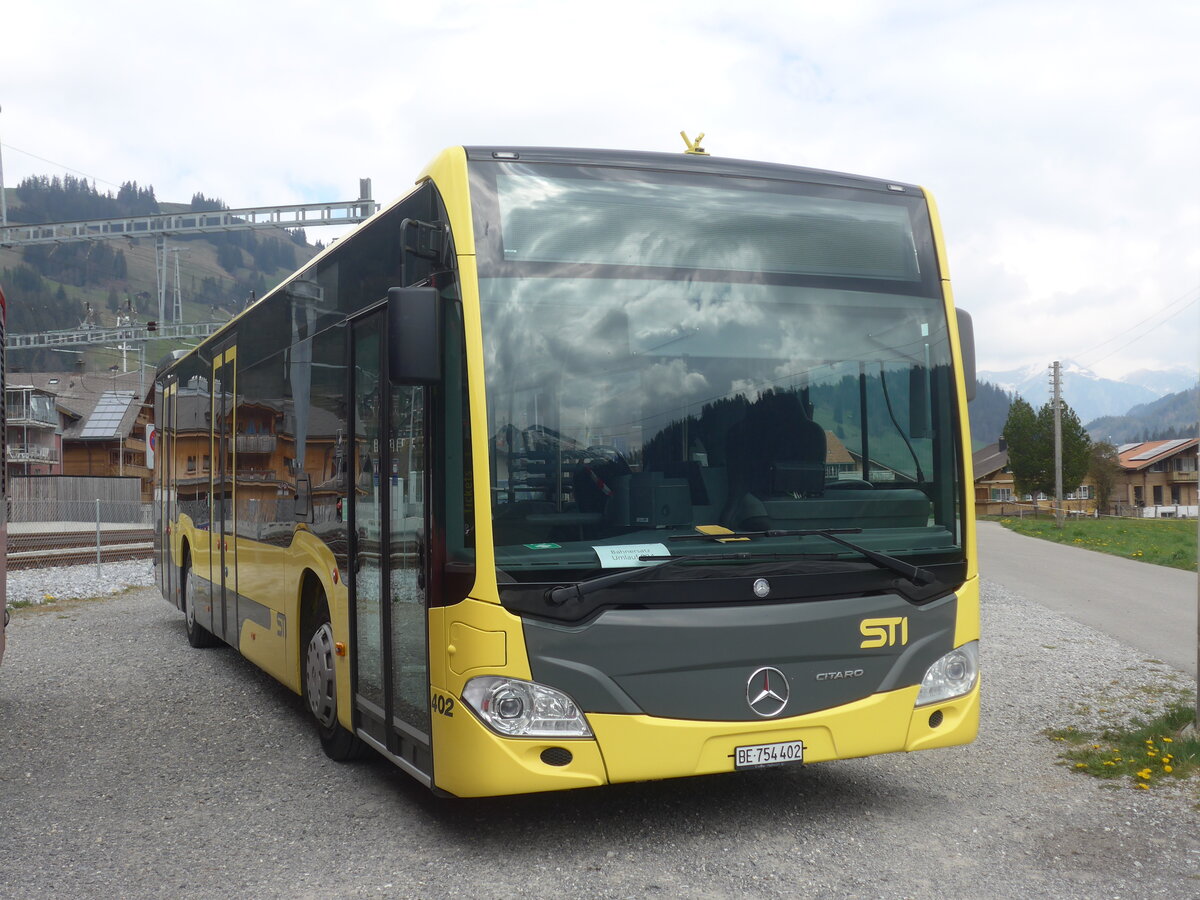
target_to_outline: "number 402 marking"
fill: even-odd
[[[453,712],[455,705],[455,699],[438,693],[431,694],[431,711],[447,717],[453,717]]]

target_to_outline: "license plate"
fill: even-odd
[[[739,747],[735,748],[735,769],[741,769],[803,762],[804,746],[802,741],[787,742]]]

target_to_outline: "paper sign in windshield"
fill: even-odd
[[[598,554],[602,568],[624,568],[654,565],[662,561],[662,559],[655,559],[644,561],[639,558],[644,556],[657,557],[667,557],[671,555],[667,547],[659,542],[651,544],[594,546],[593,550]]]

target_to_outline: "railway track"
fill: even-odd
[[[14,533],[8,533],[7,558],[9,570],[96,563],[96,532],[76,531]],[[153,550],[151,529],[143,528],[102,530],[100,536],[100,563],[150,558]]]
[[[92,531],[77,531],[8,533],[8,553],[85,547],[96,548],[96,533]],[[153,536],[152,528],[130,528],[117,530],[101,530],[101,547],[120,544],[151,543]]]

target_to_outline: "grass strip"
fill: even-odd
[[[1001,517],[995,521],[1017,533],[1136,560],[1191,571],[1197,569],[1197,522],[1193,519],[1154,519],[1068,518],[1061,529],[1056,527],[1053,518]]]
[[[1163,714],[1148,722],[1134,720],[1128,728],[1109,728],[1097,733],[1078,729],[1073,726],[1048,730],[1044,733],[1052,740],[1064,744],[1061,754],[1065,765],[1070,765],[1074,771],[1104,779],[1129,779],[1137,789],[1148,789],[1163,781],[1186,779],[1200,768],[1200,740],[1191,733],[1187,738],[1180,735],[1181,730],[1194,720],[1195,706],[1181,701],[1169,705]]]

